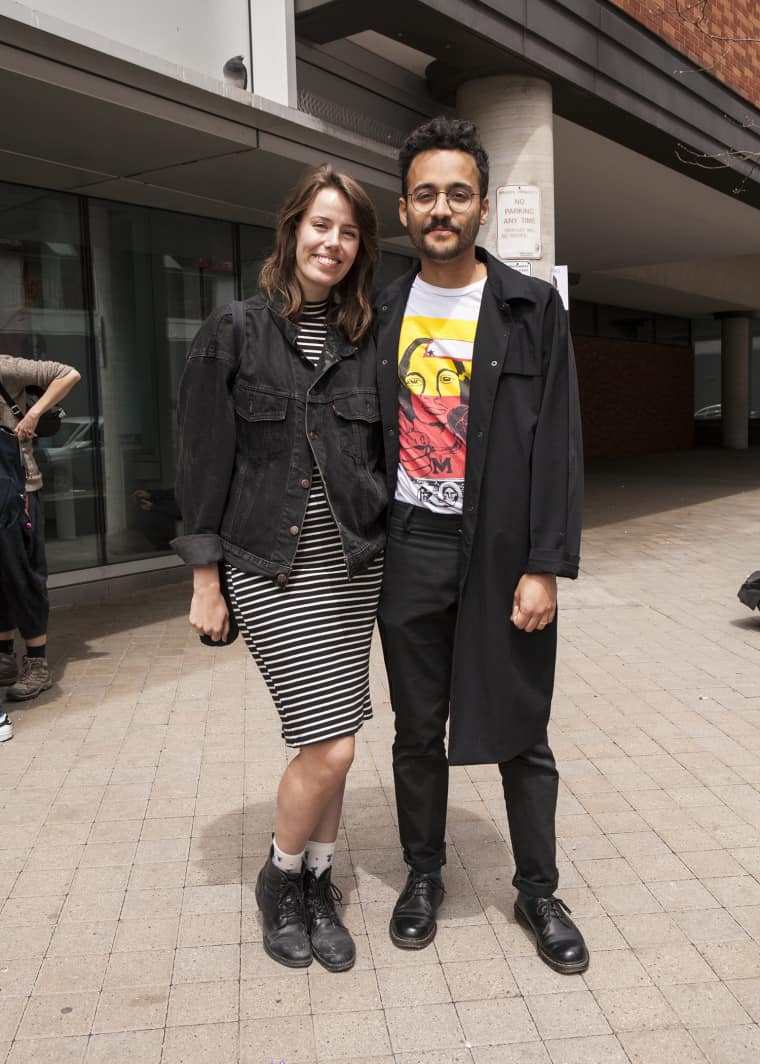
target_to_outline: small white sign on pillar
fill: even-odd
[[[567,265],[559,265],[552,267],[551,280],[552,285],[557,289],[562,300],[565,310],[569,310],[569,290],[568,269]]]
[[[542,258],[540,187],[533,185],[508,185],[497,188],[497,250],[499,258],[503,260],[536,260]]]
[[[531,262],[527,260],[508,260],[505,264],[520,273],[526,276],[531,276],[532,270]]]

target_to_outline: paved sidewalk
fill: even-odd
[[[13,713],[16,737],[0,747],[0,900],[0,1061],[17,1064],[549,1064],[757,1064],[760,1047],[760,620],[736,601],[736,589],[750,570],[760,567],[760,451],[744,454],[702,452],[593,466],[581,580],[561,588],[561,650],[551,738],[563,779],[558,823],[563,896],[586,935],[594,957],[585,976],[561,977],[544,966],[512,915],[511,863],[497,771],[491,766],[452,770],[446,900],[436,944],[417,954],[396,950],[387,938],[388,915],[405,875],[397,844],[389,758],[392,724],[380,655],[372,658],[376,719],[362,731],[348,790],[337,867],[359,960],[350,974],[285,970],[263,954],[252,884],[268,845],[276,783],[285,759],[267,694],[241,644],[218,650],[203,649],[185,624],[186,588],[172,585],[94,606],[55,610],[51,640],[59,681],[44,697]]]

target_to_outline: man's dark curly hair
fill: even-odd
[[[407,181],[409,169],[414,158],[423,152],[431,150],[452,150],[461,151],[471,155],[475,161],[480,175],[480,192],[483,197],[487,194],[489,178],[489,163],[488,156],[481,143],[477,127],[471,122],[443,115],[439,115],[418,127],[410,133],[399,151],[399,162],[402,184],[402,192],[405,196],[408,191]]]

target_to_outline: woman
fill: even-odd
[[[373,352],[370,338],[372,281],[378,256],[376,215],[367,195],[352,178],[323,166],[304,176],[281,208],[273,252],[260,271],[260,293],[245,302],[244,330],[235,326],[235,307],[220,308],[206,321],[192,345],[180,388],[179,411],[181,434],[177,492],[186,532],[172,543],[178,553],[195,571],[189,622],[199,634],[226,640],[230,618],[220,582],[220,561],[235,619],[279,710],[285,744],[300,748],[280,780],[271,851],[255,885],[267,954],[288,967],[306,967],[315,956],[330,971],[343,971],[354,965],[355,945],[334,909],[341,894],[330,878],[347,773],[354,757],[354,735],[370,715],[368,660],[380,583],[386,495],[380,463],[381,443]]]

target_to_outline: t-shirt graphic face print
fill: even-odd
[[[461,513],[464,487],[469,398],[473,348],[485,279],[461,289],[441,288],[428,284],[417,277],[410,292],[400,332],[398,355],[399,369],[399,432],[400,458],[395,499],[443,513]]]

